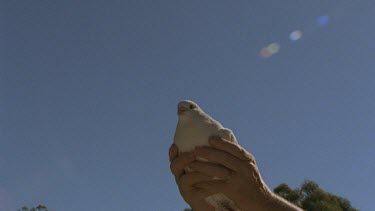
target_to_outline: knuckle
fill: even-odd
[[[239,151],[240,153],[241,159],[246,160],[250,159],[248,158],[251,157],[251,154],[244,149],[245,148],[240,147]]]
[[[169,166],[171,171],[172,171],[173,174],[174,168],[174,163],[172,161]]]
[[[178,169],[176,166],[176,163],[175,162],[171,162],[170,165],[170,169],[173,175],[176,176],[177,176],[179,170]]]
[[[239,154],[240,154],[242,158],[246,158],[247,152],[244,148],[240,147],[239,148]]]
[[[246,172],[252,174],[256,173],[258,171],[257,166],[253,163],[249,162],[247,165]]]
[[[245,150],[243,149],[241,150],[243,151],[242,154],[244,158],[244,160],[249,161],[255,163],[255,157],[251,154]]]
[[[240,170],[242,170],[244,172],[248,172],[253,170],[254,168],[253,163],[248,160],[242,160],[240,164]]]
[[[170,152],[169,153],[169,160],[172,161],[177,157],[173,156],[175,155]]]
[[[256,165],[256,160],[254,156],[253,155],[249,155],[251,156],[250,159],[251,162]]]
[[[256,164],[254,163],[250,163],[250,165],[256,172],[258,168]]]

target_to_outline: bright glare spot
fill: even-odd
[[[303,31],[297,30],[293,31],[289,36],[289,39],[292,41],[296,41],[302,38],[303,33],[301,32]]]
[[[279,44],[274,42],[274,43],[269,44],[268,46],[263,48],[260,52],[260,55],[264,58],[268,58],[272,56],[273,54],[278,53],[280,49],[280,45]]]
[[[277,53],[280,49],[280,45],[277,43],[270,43],[272,44],[268,45],[267,49],[269,49],[269,51],[273,54]]]
[[[269,52],[271,51],[267,48],[263,48],[260,53],[260,55],[264,58],[268,58],[272,56],[272,52]]]

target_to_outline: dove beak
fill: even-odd
[[[178,109],[177,114],[179,115],[183,114],[187,109],[188,111],[188,109],[181,107],[179,108]]]

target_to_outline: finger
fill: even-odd
[[[209,142],[212,147],[216,149],[224,151],[242,160],[254,162],[255,164],[255,159],[252,155],[239,145],[231,142],[220,137],[214,136],[212,137],[210,137]]]
[[[169,149],[169,160],[171,161],[175,159],[177,157],[178,153],[178,149],[176,145],[174,144],[173,143]]]
[[[217,177],[220,179],[227,179],[231,173],[231,171],[227,168],[221,165],[206,162],[202,162],[196,161],[194,162],[192,162],[189,166],[192,170],[203,173],[203,174],[208,175],[212,177]]]
[[[215,195],[213,194],[209,194],[205,193],[201,194],[198,193],[197,195],[196,191],[193,192],[195,193],[194,196],[196,198],[200,198],[200,200],[192,203],[191,202],[187,203],[192,207],[195,207],[194,211],[198,210],[203,211],[215,211],[216,209],[216,208],[208,203],[205,199],[206,198],[211,195]],[[187,210],[194,210],[192,209],[184,209]],[[199,209],[196,208],[200,207],[199,208]],[[204,192],[206,192],[205,190]]]
[[[182,153],[177,157],[170,163],[170,168],[172,172],[172,173],[176,178],[177,179],[181,177],[181,176],[184,172],[184,168],[196,159],[194,153],[190,152],[186,152],[188,153]]]
[[[208,189],[196,188],[194,191],[194,197],[196,198],[200,198],[200,200],[196,202],[191,204],[194,207],[199,207],[199,210],[210,211],[215,211],[216,209],[215,207],[208,203],[205,199],[209,196],[211,196],[219,192],[215,191],[209,190]],[[193,205],[196,204],[200,204],[196,206]]]
[[[189,192],[190,195],[194,195],[194,198],[199,198],[203,200],[208,197],[215,194],[220,192],[217,188],[215,189],[211,189],[207,188],[195,187],[194,185],[182,190],[180,187],[180,191],[181,193],[185,193]],[[207,210],[209,209],[205,209],[203,210]],[[214,209],[213,211],[215,211]]]
[[[194,184],[193,186],[196,188],[200,188],[206,190],[210,190],[214,192],[225,192],[222,190],[226,190],[226,186],[229,184],[227,182],[220,180],[212,180],[210,181],[205,181],[198,183]]]
[[[197,183],[208,181],[212,180],[213,178],[212,176],[206,175],[202,173],[198,172],[190,172],[192,173],[187,173],[181,176],[177,181],[178,184],[180,188],[188,188]]]
[[[208,196],[216,194],[218,192],[209,191],[205,191],[205,192],[202,196],[201,198],[207,198]],[[205,206],[204,210],[209,211],[215,211],[216,209],[215,207],[211,205],[206,202],[206,208]]]
[[[230,169],[230,170],[237,171],[239,166],[242,166],[243,161],[239,159],[231,154],[221,150],[215,149],[211,147],[207,147],[205,146],[203,147],[197,147],[194,151],[196,155],[204,158],[208,160],[208,162],[213,163],[220,164]]]

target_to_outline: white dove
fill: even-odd
[[[210,136],[219,136],[225,139],[234,143],[238,144],[237,140],[231,130],[223,127],[219,122],[215,120],[203,111],[197,104],[192,101],[185,100],[178,103],[178,122],[174,138],[174,142],[178,149],[179,153],[191,151],[197,146],[207,146],[209,145],[208,141]],[[216,211],[240,211],[235,205],[235,203],[222,193],[217,193],[206,198],[206,200],[210,205],[214,206]],[[203,158],[198,157],[197,159],[203,161],[208,161]],[[191,172],[191,169],[187,168],[186,171]]]

